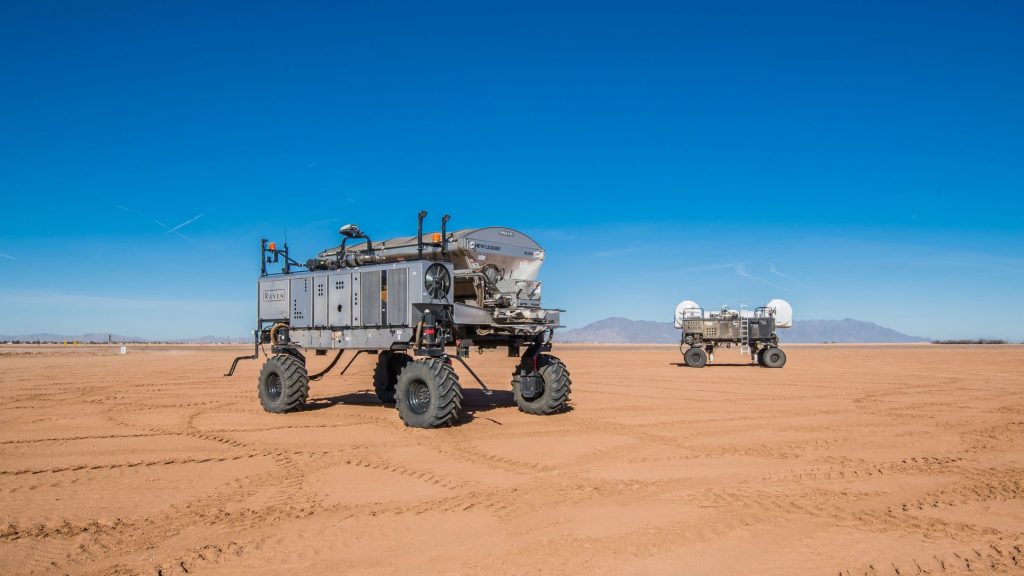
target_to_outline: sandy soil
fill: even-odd
[[[574,411],[554,417],[526,416],[512,407],[508,381],[513,362],[497,353],[471,356],[471,362],[498,391],[489,398],[472,387],[466,391],[467,412],[460,427],[434,431],[408,429],[368,391],[372,357],[361,357],[343,379],[334,374],[312,387],[312,409],[289,415],[264,414],[255,396],[256,362],[242,363],[234,379],[219,376],[241,348],[132,348],[127,356],[102,347],[44,348],[4,346],[0,348],[0,573],[89,574],[721,574],[908,574],[1024,572],[1024,351],[1023,347],[855,346],[788,347],[789,363],[783,371],[723,365],[694,370],[678,366],[679,352],[671,347],[561,347],[555,350],[571,367]],[[739,360],[735,352],[721,352],[719,363]],[[320,356],[310,360],[313,369],[328,363]]]

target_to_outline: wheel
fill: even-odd
[[[409,362],[398,375],[395,388],[396,402],[400,418],[407,426],[422,428],[436,428],[452,425],[458,421],[463,397],[461,387],[453,368],[442,359],[428,358]]]
[[[756,364],[760,366],[764,366],[764,361],[763,357],[764,357],[765,348],[761,348],[756,351],[754,360]]]
[[[707,364],[708,356],[707,354],[703,349],[696,347],[688,349],[684,356],[684,361],[687,366],[697,368],[703,367]]]
[[[686,351],[690,349],[694,344],[694,340],[692,336],[688,336],[683,338],[680,343],[679,348],[681,354],[685,357]]]
[[[284,413],[293,411],[302,407],[308,398],[309,382],[306,369],[303,361],[297,357],[285,354],[278,354],[268,359],[261,370],[258,382],[258,391],[261,404],[265,411],[276,413]]]
[[[782,368],[786,362],[786,354],[779,348],[772,347],[767,349],[763,352],[762,359],[762,365],[768,368]]]
[[[374,387],[376,394],[382,403],[388,405],[395,405],[395,391],[398,375],[413,360],[409,355],[399,352],[383,351],[378,356],[378,361],[374,373]]]
[[[521,375],[522,365],[513,375],[512,382],[514,399],[520,411],[528,414],[539,415],[549,415],[562,412],[567,410],[571,388],[571,382],[569,373],[564,364],[556,356],[541,354],[536,357],[536,374],[540,376],[542,388],[529,394],[524,394],[523,380]]]

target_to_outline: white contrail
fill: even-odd
[[[182,228],[193,222],[206,214],[207,213],[200,213],[200,214],[187,221],[180,224],[172,228],[156,218],[151,218],[152,222],[164,229],[166,234],[174,233],[177,236],[197,246],[201,246],[201,244],[189,237],[179,231]],[[134,213],[134,211],[126,207],[119,205],[115,205],[117,208],[127,212]],[[145,216],[141,214],[139,215],[145,217]]]
[[[195,245],[199,246],[199,243],[193,239],[176,230],[182,226],[179,226],[174,229],[169,229],[167,225],[156,219],[152,219],[155,223],[167,230],[166,234],[167,233],[174,233],[175,235],[180,237]]]
[[[193,244],[197,246],[201,246],[198,242],[191,238],[179,232],[174,232],[175,234],[176,235]]]
[[[774,274],[778,276],[786,279],[793,280],[793,278],[779,271],[774,264],[769,264],[769,271]]]
[[[2,253],[0,253],[0,257],[5,258],[11,260],[16,260],[16,258],[15,257],[8,254]]]
[[[678,270],[678,272],[682,272],[687,273],[694,272],[711,271],[729,269],[733,269],[738,264],[732,263],[717,263],[715,264],[709,264],[693,266]]]
[[[169,229],[166,233],[176,232],[178,230],[192,223],[200,218],[205,215],[205,213],[201,213],[173,227]]]
[[[745,264],[741,263],[735,266],[734,270],[737,275],[759,281],[782,290],[787,290],[787,289],[772,282],[749,273],[746,268]]]

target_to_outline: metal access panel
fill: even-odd
[[[290,280],[291,312],[290,321],[291,328],[303,328],[311,326],[312,318],[312,277],[294,278]]]
[[[684,321],[684,331],[687,333],[696,333],[703,334],[704,330],[704,321],[701,319],[688,319]]]
[[[386,301],[387,319],[387,324],[391,326],[406,326],[409,322],[409,291],[408,284],[409,272],[408,268],[399,268],[387,271]]]
[[[290,317],[289,312],[289,281],[285,279],[262,279],[258,281],[259,301],[259,319],[264,320],[286,320]]]
[[[329,325],[333,327],[347,327],[352,325],[352,275],[348,273],[330,275],[328,281],[329,290],[328,307]]]
[[[720,336],[719,331],[719,322],[714,320],[705,320],[703,328],[703,336],[706,338],[716,338]]]
[[[749,333],[751,339],[769,339],[775,331],[775,322],[773,318],[761,318],[763,319],[751,320]]]
[[[381,270],[363,271],[360,276],[361,308],[361,312],[362,326],[381,326]]]
[[[353,272],[351,275],[351,290],[352,298],[350,307],[351,313],[351,326],[362,326],[361,316],[361,288],[360,284],[361,274],[360,272]]]
[[[328,276],[324,274],[312,277],[313,311],[312,326],[321,327],[329,327],[328,302]]]

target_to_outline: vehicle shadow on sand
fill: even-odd
[[[508,390],[493,390],[491,395],[486,394],[483,390],[475,388],[465,388],[463,392],[463,400],[460,423],[464,424],[474,420],[478,414],[501,408],[515,408],[516,406],[512,391]],[[391,411],[395,411],[395,406],[382,404],[373,391],[364,390],[355,392],[325,397],[311,398],[304,407],[304,411],[314,411],[333,407],[337,405],[347,405],[377,407]],[[480,417],[499,425],[503,423],[482,415]]]
[[[709,363],[704,366],[704,368],[727,367],[759,367],[758,365],[751,363]],[[673,362],[669,365],[680,367],[689,367],[683,362]]]

